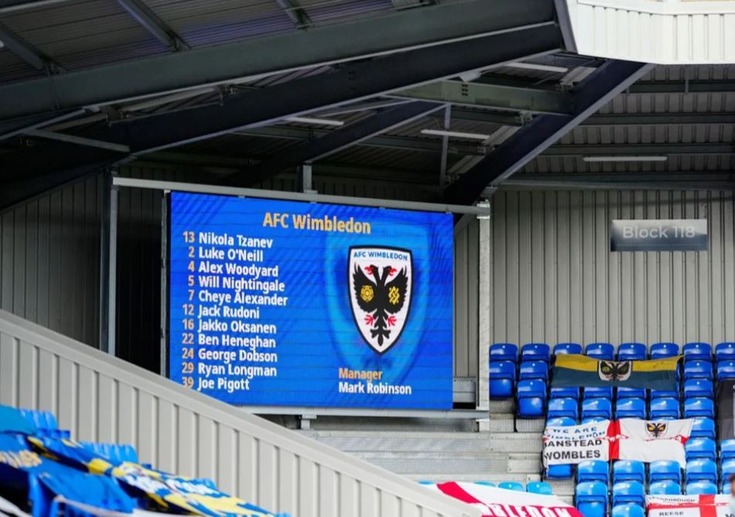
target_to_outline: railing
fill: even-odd
[[[0,404],[53,411],[57,415],[60,427],[70,429],[75,440],[128,442],[137,448],[141,461],[176,474],[214,479],[222,490],[274,511],[288,512],[297,517],[480,517],[479,511],[426,489],[415,483],[279,426],[198,393],[0,310]]]

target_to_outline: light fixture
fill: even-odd
[[[505,65],[507,67],[521,69],[533,70],[549,72],[558,73],[565,73],[569,71],[568,67],[563,67],[548,65],[532,63],[527,63],[515,62],[513,63],[509,63]]]
[[[587,156],[583,157],[583,161],[588,163],[593,162],[662,162],[668,160],[668,156],[626,156],[620,155],[622,156]]]
[[[320,118],[304,117],[289,117],[285,119],[290,122],[294,122],[308,124],[329,126],[340,127],[344,125],[344,122],[337,120]]]
[[[423,134],[437,136],[443,136],[459,138],[484,140],[488,139],[491,135],[475,133],[458,132],[445,130],[435,129],[424,129],[420,131]]]

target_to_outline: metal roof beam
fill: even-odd
[[[297,28],[302,28],[313,24],[312,22],[304,9],[298,5],[297,0],[275,0],[279,6],[291,20]]]
[[[226,185],[249,186],[269,178],[288,168],[292,168],[304,163],[309,163],[338,152],[348,147],[365,141],[375,136],[422,117],[442,107],[432,103],[416,102],[390,109],[361,121],[330,133],[313,141],[301,143],[294,148],[275,156],[240,174],[234,176],[224,182]]]
[[[719,81],[697,80],[684,80],[682,81],[650,81],[640,82],[631,86],[626,92],[634,94],[653,93],[704,93],[731,92],[735,91],[735,81]]]
[[[650,71],[654,65],[611,60],[599,68],[586,80],[573,89],[575,109],[574,115],[565,116],[545,115],[539,116],[517,131],[514,135],[445,189],[445,199],[457,204],[473,204],[488,186],[497,186],[534,158],[544,151],[623,90]]]
[[[560,36],[556,26],[548,25],[426,48],[344,66],[335,73],[312,76],[271,87],[247,92],[227,99],[220,105],[210,105],[139,120],[128,124],[122,123],[80,136],[129,146],[133,154],[139,155],[218,136],[242,129],[276,122],[288,117],[359,101],[433,80],[455,76],[465,71],[485,68],[501,63],[555,51],[559,48]],[[7,156],[0,156],[0,170],[23,170],[28,176],[81,165],[97,157],[98,149],[74,148],[71,152],[64,145],[48,144],[43,150],[11,153]],[[111,164],[127,156],[122,154],[108,155]]]
[[[643,113],[621,114],[597,114],[592,116],[581,124],[587,126],[628,125],[693,125],[716,124],[735,124],[735,113],[714,113],[699,112],[695,113]]]
[[[555,50],[559,43],[559,33],[555,26],[544,26],[418,50],[345,66],[338,72],[308,77],[272,87],[251,91],[226,99],[222,105],[213,105],[189,109],[116,126],[112,129],[121,132],[117,138],[95,137],[107,141],[128,140],[134,154],[140,154],[210,138],[249,127],[261,127],[287,118],[373,97],[433,80],[454,76],[463,71],[487,67],[526,55],[536,55]]]
[[[151,34],[173,51],[177,51],[190,48],[188,44],[156,14],[146,5],[141,0],[117,0],[117,2],[122,8]]]
[[[0,42],[9,50],[30,65],[38,70],[47,70],[52,72],[64,70],[42,53],[34,46],[9,29],[4,24],[0,23]],[[23,97],[21,96],[14,99],[15,102]],[[0,119],[6,118],[1,116]]]
[[[473,83],[458,81],[441,81],[394,93],[393,97],[418,99],[464,106],[510,110],[537,113],[568,114],[572,113],[572,96],[567,93],[541,89],[509,87],[500,85]]]
[[[709,154],[735,154],[735,143],[688,143],[666,144],[624,144],[607,144],[603,145],[595,144],[580,144],[576,145],[568,144],[551,146],[542,155],[547,156],[553,156],[557,157],[568,156],[617,156],[680,155]]]
[[[27,80],[0,86],[0,120],[36,114],[40,112],[105,104],[161,93],[229,82],[245,78],[324,65],[461,41],[524,27],[539,27],[543,24],[553,24],[553,6],[545,0],[497,0],[489,10],[486,0],[470,0],[463,2],[425,7],[314,29],[208,47],[71,72],[58,77]]]
[[[359,145],[367,147],[373,147],[423,152],[440,152],[440,140],[432,138],[422,138],[395,136],[380,136],[370,136],[356,141],[351,145]],[[331,131],[320,129],[314,129],[294,127],[278,127],[272,126],[270,127],[239,130],[234,134],[253,137],[281,139],[300,141],[311,140],[315,137],[317,141],[327,136],[342,131],[340,130]],[[486,152],[485,147],[475,144],[455,143],[450,146],[450,152],[456,154],[485,156]],[[441,109],[441,105],[431,103],[432,109]]]

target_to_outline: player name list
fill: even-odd
[[[178,339],[181,349],[181,377],[183,385],[203,392],[220,391],[231,393],[251,390],[260,379],[278,377],[278,309],[286,310],[288,303],[287,286],[280,278],[280,265],[268,255],[274,248],[274,238],[254,238],[235,233],[200,232],[187,230],[172,236],[174,248],[184,250],[186,260],[172,260],[172,265],[185,270],[172,271],[172,277],[186,276],[185,284],[172,284],[172,296],[183,301],[180,324],[172,321],[171,336],[172,345]],[[271,321],[262,316],[266,307]]]

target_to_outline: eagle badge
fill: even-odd
[[[413,287],[413,266],[411,250],[389,247],[366,246],[349,248],[348,275],[349,296],[352,314],[356,325],[364,341],[375,351],[382,354],[395,344],[403,331],[410,312],[411,298]]]

